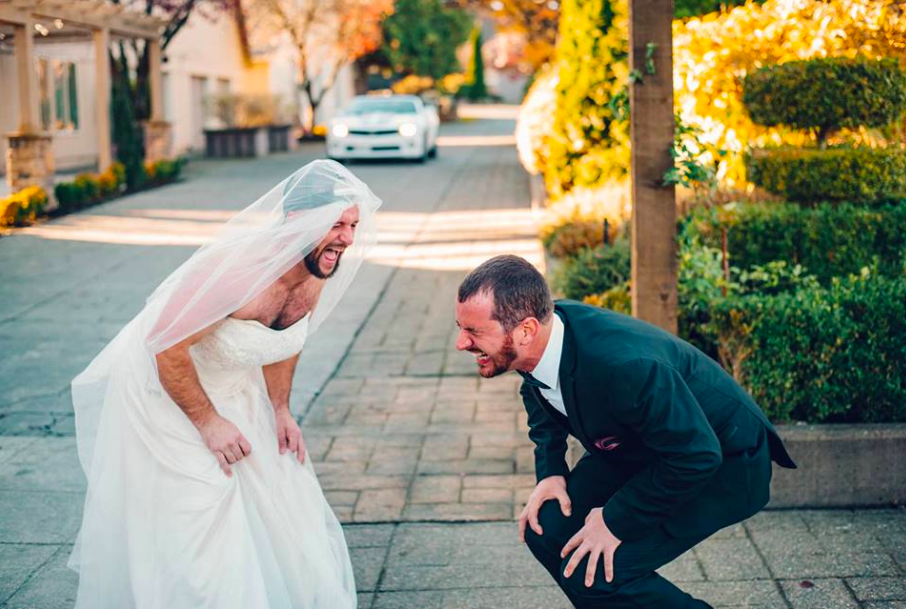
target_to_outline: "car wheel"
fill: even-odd
[[[438,152],[438,148],[436,143],[435,143],[429,152],[428,156],[433,159],[437,157]]]

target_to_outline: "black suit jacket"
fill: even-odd
[[[559,379],[567,417],[552,408],[536,388],[523,382],[521,391],[528,414],[529,436],[536,445],[535,454],[537,479],[569,473],[565,459],[567,434],[575,435],[592,458],[604,460],[626,475],[626,484],[603,506],[605,523],[620,540],[638,539],[660,523],[677,536],[703,534],[749,517],[768,503],[770,478],[769,458],[787,468],[796,468],[772,425],[749,395],[717,363],[690,344],[650,324],[618,313],[570,301],[558,301],[554,308],[565,324]]]

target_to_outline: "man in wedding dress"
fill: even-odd
[[[751,397],[713,360],[677,337],[640,320],[569,300],[553,302],[544,277],[525,259],[509,255],[492,258],[472,271],[459,287],[456,316],[459,333],[455,347],[475,354],[480,376],[490,378],[515,369],[523,378],[521,393],[528,414],[529,438],[534,442],[537,485],[518,521],[523,540],[577,608],[704,609],[710,605],[685,593],[656,571],[720,529],[756,514],[768,501],[773,461],[786,468],[796,468],[777,433]],[[586,452],[571,470],[566,461],[568,435],[575,436]]]
[[[79,455],[89,483],[81,531],[69,563],[80,575],[77,608],[231,608],[343,609],[356,607],[355,583],[342,529],[324,497],[306,453],[301,431],[288,407],[292,376],[306,338],[321,324],[349,286],[374,238],[374,215],[381,201],[347,169],[333,161],[315,161],[293,174],[231,220],[211,243],[204,246],[160,285],[140,312],[72,384]]]

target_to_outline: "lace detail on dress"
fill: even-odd
[[[255,368],[285,360],[301,352],[307,335],[310,315],[307,315],[291,326],[281,331],[272,329],[254,320],[244,320],[233,318],[227,318],[219,323],[218,327],[210,334],[189,349],[196,365],[207,370],[237,370]]]

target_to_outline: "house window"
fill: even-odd
[[[55,110],[54,128],[59,131],[72,131],[78,129],[79,125],[76,76],[76,68],[74,63],[60,60],[53,60],[53,79]]]
[[[51,129],[52,114],[50,90],[48,84],[50,61],[46,59],[39,59],[36,65],[39,94],[39,104],[42,129],[46,131]]]
[[[79,114],[77,88],[76,66],[72,62],[57,60],[39,59],[36,64],[40,112],[42,128],[47,131],[73,131],[79,128]]]

